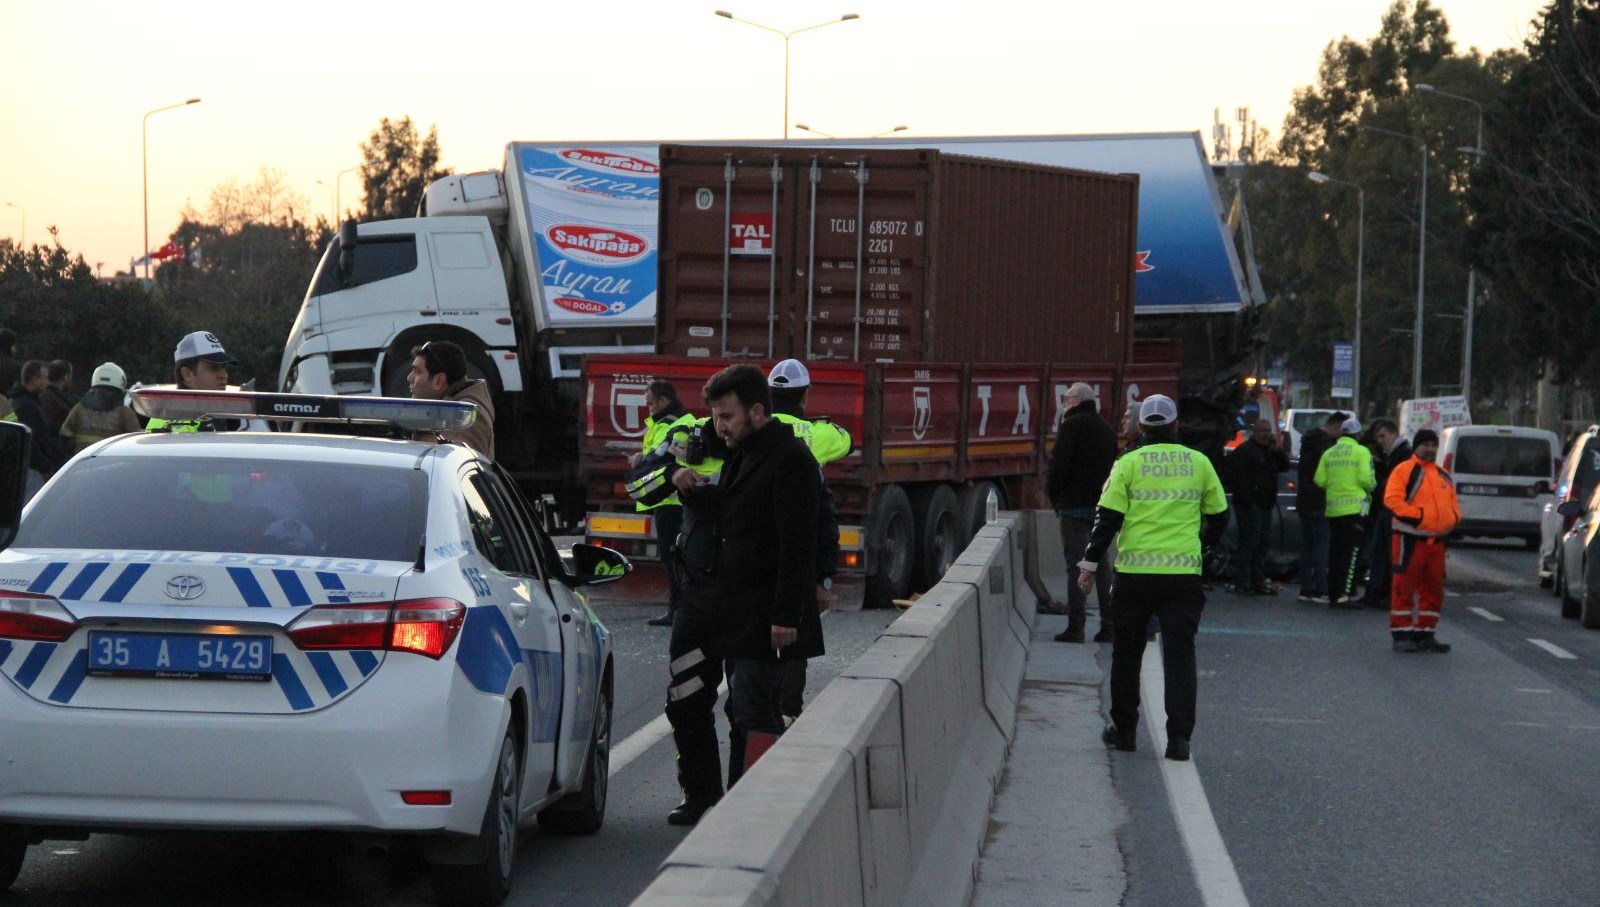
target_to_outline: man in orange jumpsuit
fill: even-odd
[[[1435,631],[1443,602],[1447,537],[1460,522],[1459,504],[1450,474],[1435,464],[1439,443],[1436,432],[1424,428],[1415,434],[1412,457],[1392,470],[1384,491],[1384,504],[1393,514],[1393,532],[1390,542],[1392,571],[1390,626],[1395,652],[1449,652],[1450,646],[1435,639]]]

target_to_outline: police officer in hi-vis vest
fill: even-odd
[[[1177,406],[1168,396],[1151,394],[1139,407],[1140,443],[1116,461],[1098,504],[1095,524],[1080,568],[1079,585],[1086,594],[1099,562],[1115,537],[1117,544],[1112,610],[1114,627],[1111,719],[1101,738],[1109,746],[1128,752],[1136,749],[1141,664],[1147,640],[1144,626],[1154,614],[1161,628],[1166,705],[1167,759],[1188,760],[1194,726],[1197,680],[1194,643],[1205,600],[1200,578],[1203,548],[1219,541],[1228,523],[1226,495],[1212,464],[1203,454],[1177,442]]]

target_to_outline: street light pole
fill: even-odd
[[[834,139],[839,137],[814,128],[804,123],[795,123],[794,127],[803,131],[812,133],[825,138]],[[867,138],[875,138],[882,137],[908,129],[908,125],[898,125],[886,130],[871,135]]]
[[[1465,312],[1462,376],[1462,392],[1470,412],[1472,404],[1472,360],[1475,307],[1475,284],[1476,272],[1475,263],[1469,262],[1469,274]],[[1473,105],[1477,113],[1476,143],[1471,152],[1479,158],[1485,153],[1483,143],[1484,105],[1475,99],[1437,89],[1428,83],[1420,83],[1415,86],[1419,92],[1433,94]]]
[[[1422,366],[1424,327],[1427,209],[1427,186],[1428,158],[1426,142],[1416,136],[1374,126],[1360,126],[1362,130],[1385,134],[1412,141],[1418,145],[1421,155],[1421,175],[1419,239],[1418,283],[1414,330],[1413,367],[1413,398],[1420,398],[1422,394]]]
[[[338,215],[338,201],[337,192],[335,188],[324,181],[319,179],[314,183],[330,190],[330,197],[333,202],[333,219],[329,223],[337,227],[336,223]]]
[[[6,206],[17,209],[21,216],[21,232],[18,245],[19,249],[26,247],[26,210],[21,206],[7,200]]]
[[[346,168],[338,172],[334,181],[335,187],[335,211],[334,226],[337,231],[339,225],[338,221],[342,214],[341,196],[340,189],[342,185],[342,179],[345,175],[360,169],[360,167],[372,162],[363,162],[363,163]]]
[[[1355,296],[1355,322],[1353,352],[1353,386],[1352,409],[1359,418],[1361,412],[1360,403],[1361,388],[1363,291],[1364,235],[1364,190],[1359,184],[1334,178],[1319,172],[1310,172],[1307,177],[1317,184],[1332,183],[1354,188],[1358,195],[1358,245]]]
[[[789,102],[790,40],[797,34],[830,25],[858,19],[859,15],[855,13],[846,13],[835,19],[787,32],[776,28],[740,18],[725,10],[716,10],[714,15],[738,22],[743,23],[780,36],[784,41],[784,79],[783,138],[788,139],[789,119]]]
[[[148,231],[148,180],[147,127],[148,119],[154,114],[199,103],[201,98],[190,98],[185,101],[148,111],[143,116],[141,124],[141,141],[143,208],[144,220],[143,259],[145,270],[145,279],[148,280],[150,275],[150,253]]]

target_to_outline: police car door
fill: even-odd
[[[462,490],[479,548],[494,567],[481,578],[492,593],[484,598],[499,603],[526,670],[530,686],[524,790],[537,797],[549,789],[556,763],[563,694],[562,647],[560,623],[539,575],[538,560],[532,549],[517,510],[511,506],[492,475],[484,471],[481,462],[462,471]]]
[[[584,600],[558,578],[565,570],[557,550],[512,480],[496,464],[492,469],[497,488],[522,517],[522,525],[538,560],[543,581],[535,593],[560,621],[565,684],[562,689],[562,745],[557,751],[556,780],[564,789],[571,789],[581,783],[587,746],[592,734],[603,666],[600,662],[604,630],[597,621],[592,621]]]

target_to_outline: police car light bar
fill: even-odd
[[[401,398],[160,389],[139,389],[132,392],[132,408],[141,415],[171,421],[190,421],[208,418],[256,418],[272,421],[296,421],[330,423],[360,423],[392,425],[408,431],[433,432],[465,429],[476,419],[476,406],[468,402]]]

